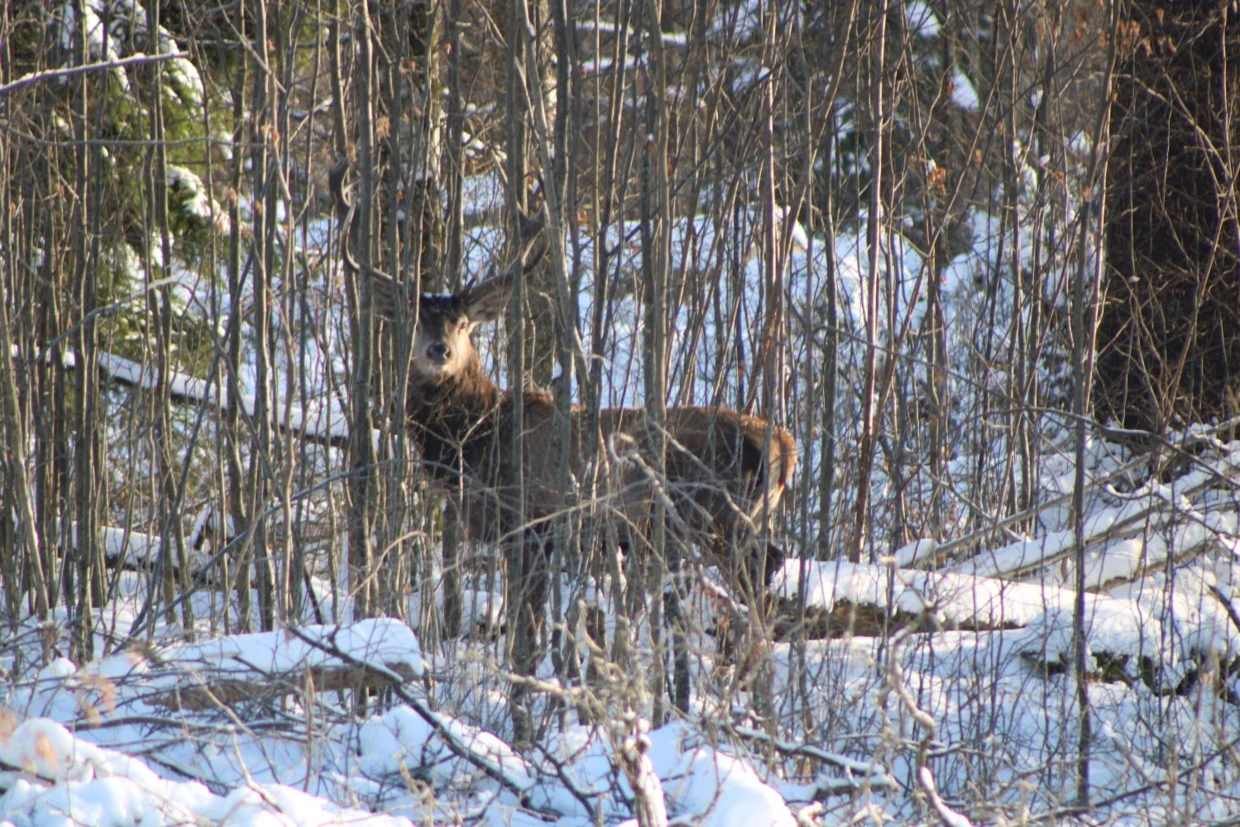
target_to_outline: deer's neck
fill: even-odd
[[[491,443],[500,408],[505,396],[478,365],[444,381],[435,382],[411,378],[406,408],[410,435],[419,446],[423,461],[430,473],[436,476],[450,476],[463,471],[477,475],[479,469],[471,467],[481,461]]]

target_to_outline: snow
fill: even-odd
[[[273,424],[282,428],[286,423],[289,429],[308,438],[326,442],[345,442],[349,436],[349,418],[334,401],[315,408],[307,409],[289,404],[277,397],[270,402]],[[175,399],[199,403],[224,410],[230,407],[226,386],[173,372],[167,378],[168,392]],[[158,386],[158,374],[153,368],[111,353],[100,353],[97,358],[100,369],[115,381],[133,387],[151,390]],[[257,397],[251,393],[241,393],[240,398],[242,413],[253,417]],[[67,352],[65,358],[66,365],[75,365],[75,354]],[[371,437],[377,443],[379,436],[377,430]]]
[[[964,72],[958,67],[952,67],[952,81],[951,98],[954,103],[963,110],[971,112],[976,112],[980,110],[980,99],[974,84]]]
[[[939,18],[924,0],[912,0],[905,5],[905,17],[908,23],[909,30],[922,38],[932,38],[938,36],[940,28]]]
[[[261,826],[276,825],[391,827],[411,824],[407,819],[372,814],[339,806],[286,786],[253,784],[236,788],[226,795],[213,795],[202,783],[164,781],[143,762],[81,740],[60,724],[42,717],[26,720],[7,737],[0,737],[0,766],[11,768],[0,772],[0,787],[7,790],[0,798],[0,815],[14,827],[91,825],[95,827],[153,826],[195,822]]]
[[[914,541],[896,550],[893,555],[896,565],[900,567],[907,567],[925,559],[932,558],[938,547],[937,541],[927,538]]]
[[[567,825],[590,822],[589,801],[618,817],[625,809],[610,782],[614,753],[590,728],[578,727],[548,741],[545,753],[523,755],[495,733],[427,709],[416,687],[422,671],[420,648],[411,630],[399,621],[376,619],[338,627],[307,627],[279,632],[226,636],[204,642],[165,645],[145,655],[136,650],[111,655],[80,668],[61,657],[42,670],[33,682],[15,688],[0,719],[0,823],[13,825],[166,824],[202,821],[249,825],[402,825],[431,818],[453,820],[462,814],[446,800],[429,802],[400,780],[415,777],[442,798],[452,791],[464,802],[490,800],[514,817],[517,794],[528,808]],[[348,659],[376,663],[402,660],[412,705],[398,705],[341,729],[355,747],[341,750],[330,738],[319,747],[324,771],[309,791],[310,775],[298,784],[279,781],[287,772],[260,769],[283,753],[278,736],[255,739],[261,720],[231,728],[233,747],[222,751],[207,743],[196,746],[192,725],[181,739],[137,738],[133,729],[147,727],[169,674],[197,672],[219,688],[229,676],[257,674],[278,686],[279,676],[323,666],[328,655],[315,642]],[[618,747],[638,755],[641,782],[651,794],[664,788],[669,813],[708,825],[795,824],[784,798],[758,774],[751,760],[710,745],[692,728],[677,724],[650,733],[639,720],[639,734]],[[350,800],[388,801],[388,813],[368,813],[324,796],[331,789],[352,791]],[[120,744],[143,744],[159,765],[94,741],[101,738]],[[207,783],[166,777],[168,769],[183,775],[196,766],[211,777]],[[163,714],[188,726],[203,714],[188,707]],[[84,728],[75,734],[65,723]]]
[[[849,823],[858,816],[902,823],[927,820],[915,801],[924,800],[942,824],[984,822],[986,813],[1047,813],[1071,798],[1074,712],[1073,614],[1078,596],[1051,556],[1072,552],[1060,485],[1048,487],[1042,534],[979,550],[949,570],[921,571],[949,546],[924,536],[869,564],[789,558],[775,578],[775,592],[787,599],[804,590],[810,610],[865,606],[889,616],[893,635],[771,643],[764,656],[769,672],[769,712],[759,713],[752,693],[697,695],[689,715],[653,730],[607,686],[594,688],[610,718],[594,726],[567,719],[532,747],[514,747],[488,637],[479,635],[424,653],[418,633],[403,621],[381,617],[338,625],[299,625],[260,634],[208,634],[191,642],[170,626],[152,643],[121,648],[81,666],[59,656],[0,689],[0,823],[18,825],[219,823],[250,825],[467,823],[584,825],[633,823],[633,784],[645,791],[656,818],[715,827]],[[1149,787],[1109,813],[1118,821],[1158,823],[1169,815],[1159,785],[1174,777],[1160,745],[1174,739],[1185,761],[1211,768],[1226,790],[1240,786],[1216,747],[1240,721],[1215,686],[1231,686],[1240,640],[1233,611],[1236,508],[1228,488],[1240,446],[1220,445],[1184,474],[1116,488],[1131,462],[1095,462],[1085,536],[1097,553],[1084,600],[1090,700],[1096,736],[1092,766],[1098,795]],[[363,666],[387,678],[391,702],[355,717],[328,678]],[[476,627],[494,630],[503,618],[502,589],[471,582]],[[1188,795],[1178,813],[1223,821],[1235,811],[1210,787]],[[153,540],[146,535],[106,532],[106,546],[142,561]],[[704,654],[693,669],[701,682],[728,680],[736,667]],[[123,572],[112,613],[130,617],[139,574]],[[993,803],[969,798],[978,765],[992,766]],[[917,715],[889,703],[893,682],[917,707]],[[538,675],[549,693],[562,689],[546,663]],[[1182,560],[1188,543],[1225,551]],[[642,661],[615,680],[645,680]],[[935,729],[924,754],[916,748],[929,720]],[[212,689],[216,703],[191,702],[201,687]],[[1139,524],[1141,541],[1114,533]],[[1133,572],[1142,550],[1154,569]],[[1048,477],[1064,477],[1065,468],[1049,462]],[[1129,578],[1116,588],[1105,584],[1119,572]],[[201,511],[197,523],[209,526],[217,518]],[[1014,567],[1034,573],[1005,580]]]
[[[704,747],[699,747],[681,754],[673,765],[666,761],[669,751],[659,752],[660,761],[653,761],[654,769],[662,777],[681,780],[669,783],[669,794],[680,804],[675,810],[679,818],[690,818],[703,827],[751,827],[755,825],[769,825],[773,827],[795,827],[796,823],[786,803],[778,793],[760,780],[750,764]]]
[[[621,32],[621,27],[611,21],[599,18],[575,20],[574,24],[580,32],[593,31],[609,34],[615,34]],[[687,46],[687,34],[680,32],[669,32],[665,31],[661,33],[661,38],[665,44],[675,46]],[[627,33],[630,38],[635,37],[638,33],[630,28]]]
[[[429,782],[443,781],[466,788],[486,775],[478,765],[454,756],[438,735],[437,728],[406,706],[400,706],[383,715],[373,717],[361,726],[358,738],[360,769],[366,776],[375,777],[400,773],[400,768],[415,758],[432,766]],[[527,761],[493,733],[445,717],[438,721],[448,733],[470,746],[474,756],[499,773],[512,780],[516,787],[527,792],[533,787],[536,771]]]
[[[829,612],[840,602],[874,608],[893,616],[893,626],[900,625],[895,613],[932,620],[937,627],[953,628],[1013,629],[1010,646],[1044,664],[1069,664],[1074,653],[1074,614],[1078,595],[1072,590],[1047,583],[1035,584],[956,574],[900,569],[896,567],[788,559],[774,579],[772,589],[786,599],[794,599],[804,581],[807,605]],[[1118,660],[1132,680],[1141,680],[1140,661],[1161,664],[1160,682],[1175,687],[1205,660],[1229,663],[1240,654],[1240,632],[1212,584],[1212,577],[1192,568],[1179,571],[1171,588],[1148,584],[1134,593],[1118,596],[1090,593],[1084,595],[1084,640],[1099,669]]]
[[[1070,607],[1075,596],[1067,589],[964,575],[901,569],[889,566],[855,564],[841,561],[805,561],[789,558],[773,579],[772,590],[787,599],[795,598],[801,586],[803,568],[807,604],[829,612],[841,601],[918,615],[928,612],[940,623],[952,626],[1025,626],[1044,613],[1048,607]]]
[[[376,618],[359,621],[349,626],[309,626],[282,631],[231,636],[196,644],[178,644],[161,653],[161,658],[182,663],[200,665],[217,673],[247,674],[254,671],[272,675],[287,673],[296,669],[321,667],[336,661],[338,651],[357,661],[384,665],[388,669],[403,669],[409,677],[422,675],[423,665],[418,641],[409,627],[393,619]]]
[[[77,4],[70,0],[61,5],[59,35],[64,54],[73,55],[78,24],[85,30],[87,48],[91,58],[114,63],[121,58],[141,55],[140,49],[148,43],[149,22],[146,7],[131,0],[90,0],[84,4],[81,21],[77,16]],[[196,108],[201,108],[206,98],[203,80],[194,63],[180,54],[180,50],[169,32],[162,26],[158,30],[159,55],[177,55],[160,66],[166,78],[165,97],[192,114]],[[118,67],[111,72],[123,91],[130,92],[129,79],[123,68]],[[104,20],[111,21],[111,29],[104,25]]]
[[[187,215],[201,222],[214,225],[218,233],[225,234],[229,231],[229,219],[227,214],[219,204],[209,197],[205,185],[199,176],[186,168],[170,164],[167,168],[167,182],[169,190],[180,200],[182,211]]]
[[[650,677],[648,614],[636,611],[634,662],[591,692],[604,721],[581,723],[572,713],[582,687],[564,687],[548,658],[535,676],[540,691],[564,704],[535,745],[514,745],[502,662],[503,580],[465,577],[465,638],[423,647],[421,630],[393,617],[333,625],[288,624],[274,632],[231,634],[203,620],[191,631],[160,622],[151,641],[127,641],[160,540],[157,534],[106,526],[100,535],[106,552],[139,570],[118,572],[112,603],[99,611],[98,660],[80,665],[58,656],[38,661],[40,628],[30,622],[0,663],[14,679],[0,688],[0,822],[22,825],[85,823],[373,824],[454,823],[586,825],[633,823],[634,786],[645,792],[656,818],[717,827],[851,822],[856,818],[905,823],[935,819],[951,825],[1052,812],[1072,797],[1076,687],[1073,683],[1076,537],[1068,505],[1075,478],[1075,461],[1052,451],[1042,460],[1037,518],[989,522],[971,538],[920,536],[891,549],[875,547],[874,564],[788,558],[772,585],[784,600],[805,593],[808,611],[826,613],[848,605],[889,621],[886,637],[858,629],[834,639],[774,640],[757,657],[769,683],[765,708],[754,672],[713,653],[709,630],[724,610],[692,588],[695,697],[690,713],[652,731],[626,690]],[[1240,510],[1229,487],[1240,474],[1240,446],[1216,441],[1181,474],[1159,475],[1097,441],[1086,460],[1084,637],[1091,682],[1087,688],[1097,739],[1092,764],[1098,794],[1149,787],[1105,816],[1156,824],[1168,811],[1159,783],[1174,777],[1167,750],[1214,773],[1230,796],[1240,783],[1217,749],[1240,724],[1231,702],[1240,634],[1231,615],[1240,584],[1233,573]],[[748,230],[737,239],[703,219],[673,226],[676,262],[725,256],[744,261],[747,291],[762,279],[753,239],[764,218],[754,209],[733,216]],[[975,214],[975,249],[948,267],[943,281],[949,325],[967,318],[976,268],[993,267],[996,223]],[[864,234],[839,233],[836,247],[843,325],[853,330],[866,316]],[[898,235],[881,252],[903,315],[923,313],[915,300],[924,262]],[[789,230],[791,296],[798,296],[826,247],[780,210],[774,218]],[[610,324],[613,365],[634,361],[641,322],[633,304],[621,302]],[[289,411],[290,427],[333,440],[348,437],[339,407]],[[193,376],[167,378],[173,398],[216,408],[223,390]],[[1210,789],[1187,794],[1180,815],[1229,819],[1235,810]],[[150,367],[104,354],[100,368],[134,388],[156,386]],[[342,686],[365,672],[383,699],[358,715]],[[469,238],[470,265],[482,273],[497,236],[482,226]],[[405,617],[441,616],[442,591],[410,594]],[[210,509],[197,509],[191,536],[225,525]],[[197,618],[213,618],[218,594],[198,593],[192,601]],[[620,369],[606,393],[634,402],[633,384]],[[917,703],[917,714],[889,702],[895,686]],[[329,606],[336,617],[353,617],[353,603],[345,596]],[[608,243],[623,250],[626,228]],[[639,266],[633,252],[616,269]],[[922,754],[927,720],[936,726]],[[63,608],[49,624],[68,624]],[[977,786],[993,791],[978,804]]]
[[[1121,495],[1104,487],[1091,495],[1094,502],[1088,517],[1083,521],[1082,535],[1086,548],[1086,584],[1095,589],[1111,589],[1163,564],[1170,558],[1180,557],[1236,536],[1238,529],[1237,512],[1224,506],[1213,483],[1220,479],[1234,479],[1240,471],[1240,457],[1233,448],[1169,482],[1149,480],[1137,490]],[[1064,529],[1046,532],[1037,537],[1019,540],[974,556],[955,567],[956,572],[987,576],[1002,575],[1012,576],[1045,567],[1062,560],[1074,550],[1075,530]]]

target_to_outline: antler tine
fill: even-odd
[[[337,216],[340,221],[341,247],[341,256],[346,272],[354,277],[362,271],[352,254],[351,245],[356,208],[349,200],[345,191],[344,180],[349,164],[347,158],[334,166],[329,171],[328,178]],[[396,318],[396,310],[401,292],[402,284],[400,280],[384,272],[371,267],[371,283],[375,289],[376,309],[382,317],[392,319]]]
[[[514,265],[521,264],[526,274],[539,264],[548,251],[551,241],[543,236],[542,231],[545,225],[541,219],[531,219],[521,215],[523,225],[522,230],[523,247],[520,258]],[[530,250],[537,250],[532,255]],[[542,244],[537,245],[541,238]]]
[[[344,189],[344,180],[349,163],[346,158],[333,166],[328,173],[329,188],[331,193],[338,218],[344,218],[348,210],[352,208]]]
[[[347,159],[341,161],[330,169],[328,174],[329,188],[332,194],[336,215],[340,222],[340,235],[341,258],[347,273],[355,274],[361,271],[352,255],[350,240],[352,234],[355,209],[345,192],[344,181],[348,166]]]

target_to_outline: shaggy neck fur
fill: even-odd
[[[437,380],[412,376],[407,399],[406,412],[410,432],[420,448],[422,459],[428,471],[438,478],[454,477],[463,471],[472,476],[479,476],[485,461],[484,453],[491,447],[495,426],[500,418],[500,409],[509,398],[485,375],[476,354],[470,364],[457,374]]]

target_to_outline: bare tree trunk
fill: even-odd
[[[858,476],[853,529],[848,548],[848,559],[859,563],[869,543],[870,494],[881,413],[879,386],[879,357],[881,330],[880,303],[883,267],[883,253],[886,201],[884,197],[884,179],[887,129],[886,64],[888,0],[882,0],[872,12],[876,22],[871,46],[869,115],[872,127],[870,196],[867,220],[868,263],[865,306],[865,351],[863,377],[861,434],[858,452]]]
[[[2,467],[8,493],[5,503],[16,511],[17,536],[9,554],[4,555],[3,575],[11,625],[20,622],[23,573],[20,564],[29,572],[35,615],[40,622],[48,620],[51,604],[48,591],[49,581],[44,568],[33,491],[26,466],[28,435],[25,418],[19,404],[18,373],[9,344],[16,341],[10,315],[13,304],[12,286],[17,285],[15,256],[9,255],[2,258],[6,266],[0,276],[0,342],[7,343],[0,351],[0,397],[3,407],[5,441]],[[13,238],[12,191],[6,187],[0,202],[5,211],[0,219],[5,238]],[[0,133],[0,162],[5,170],[10,169],[10,149],[6,136]]]
[[[12,632],[18,628],[25,613],[22,608],[24,569],[30,570],[36,618],[41,622],[47,619],[50,608],[47,582],[40,548],[39,519],[35,504],[36,489],[32,486],[26,465],[29,430],[27,415],[21,404],[19,387],[23,384],[11,347],[0,348],[0,386],[5,444],[0,447],[0,476],[4,481],[3,513],[0,517],[0,543],[11,551],[0,559],[0,581],[3,585],[7,625]],[[19,281],[16,255],[5,255],[0,276],[0,342],[11,343],[20,357],[29,339],[13,329],[10,316],[16,297],[27,284]],[[0,238],[18,239],[16,187],[6,186],[0,189]],[[0,132],[0,169],[9,182],[18,157],[6,134]],[[7,9],[0,12],[0,51],[5,49],[10,29]],[[49,464],[37,463],[47,478],[56,479]],[[48,439],[36,441],[36,451],[46,452]],[[32,388],[29,401],[35,405],[42,394]],[[55,500],[54,489],[42,495]]]
[[[179,508],[178,464],[175,453],[169,378],[174,368],[171,293],[168,285],[147,293],[148,314],[155,322],[155,362],[158,377],[155,392],[150,399],[151,415],[155,425],[153,435],[158,504],[157,522],[161,539],[158,567],[166,620],[171,624],[178,622],[173,607],[180,586],[175,573],[187,569],[187,558]],[[163,273],[163,268],[155,265],[157,260],[166,264],[172,260],[168,206],[166,154],[162,72],[160,66],[151,66],[150,134],[151,144],[145,162],[145,185],[149,207],[144,218],[145,257],[147,274]],[[150,22],[148,48],[152,54],[159,52],[159,16],[157,3],[152,3],[147,12]],[[183,634],[189,636],[193,631],[193,616],[191,603],[181,602]]]
[[[1103,284],[1107,269],[1102,245],[1089,240],[1107,226],[1109,205],[1105,199],[1099,199],[1097,220],[1092,219],[1090,205],[1084,206],[1081,216],[1078,266],[1071,287],[1072,360],[1075,469],[1071,504],[1073,533],[1076,595],[1072,614],[1072,654],[1079,721],[1077,736],[1077,805],[1087,811],[1090,807],[1091,776],[1090,771],[1094,739],[1092,712],[1089,696],[1091,656],[1086,635],[1086,595],[1088,580],[1085,542],[1087,450],[1087,413],[1092,409],[1091,395],[1095,387],[1096,355],[1091,345],[1099,334]],[[1096,141],[1091,153],[1087,182],[1094,191],[1107,193],[1112,159],[1109,154],[1112,115],[1110,105],[1103,105],[1095,129]],[[1111,102],[1116,56],[1112,51],[1103,79],[1101,101]],[[1115,44],[1119,17],[1112,9],[1108,42]]]
[[[444,185],[447,196],[447,219],[445,231],[445,260],[446,288],[455,292],[462,283],[464,227],[464,133],[466,101],[463,95],[464,75],[461,22],[464,11],[464,0],[450,0],[445,19],[445,39],[450,48],[446,121],[447,130],[444,173]],[[462,588],[460,546],[460,516],[455,508],[447,508],[444,512],[442,539],[442,587],[443,592],[442,633],[448,639],[458,639],[462,630]]]
[[[83,663],[93,657],[94,609],[103,603],[103,569],[99,533],[102,445],[99,421],[99,386],[95,367],[97,356],[97,337],[92,315],[98,296],[97,236],[101,200],[95,186],[94,166],[103,163],[97,147],[92,147],[87,139],[90,134],[90,80],[83,75],[77,81],[73,126],[76,141],[75,192],[72,259],[74,271],[72,277],[81,321],[75,341],[78,363],[77,405],[75,409],[74,474],[76,478],[76,535],[72,544],[77,576],[75,616],[74,657]],[[76,63],[83,65],[89,62],[89,51],[84,34],[79,26]],[[83,19],[85,12],[83,0],[78,0],[78,19]]]
[[[651,466],[660,479],[665,474],[666,450],[667,297],[671,244],[671,195],[668,177],[669,126],[665,95],[667,67],[663,44],[661,0],[649,0],[642,11],[650,57],[651,84],[645,99],[646,132],[650,140],[642,158],[641,223],[644,318],[642,353],[646,407],[650,431]],[[653,700],[652,723],[657,728],[666,721],[663,625],[666,574],[675,574],[680,568],[680,552],[667,530],[666,504],[662,498],[656,498],[652,511],[650,598],[650,626],[652,661],[649,690]],[[677,624],[673,629],[672,655],[675,681],[673,701],[687,711],[689,699],[687,643],[682,614],[676,604],[669,607],[669,618]]]
[[[272,300],[275,296],[276,244],[281,199],[274,170],[278,160],[273,150],[279,135],[278,106],[278,80],[269,61],[264,59],[255,69],[253,108],[253,177],[252,186],[256,223],[253,241],[254,284],[253,331],[255,382],[252,420],[254,432],[251,442],[250,505],[254,520],[251,536],[261,627],[264,631],[274,629],[276,618],[276,580],[265,512],[272,491],[274,458],[271,428],[271,400],[273,353],[271,348]],[[252,0],[257,42],[264,45],[264,56],[275,46],[272,13],[266,0]]]
[[[591,539],[582,537],[587,524],[574,506],[577,492],[570,489],[574,440],[571,424],[572,396],[576,378],[589,379],[581,352],[577,292],[570,283],[570,265],[565,256],[564,240],[569,229],[577,226],[566,218],[576,215],[576,181],[579,171],[575,156],[568,149],[581,121],[572,84],[576,82],[574,38],[562,0],[555,0],[550,9],[541,9],[543,20],[551,13],[552,25],[543,24],[537,48],[525,51],[526,94],[533,128],[536,156],[543,172],[546,225],[542,231],[550,250],[547,265],[537,270],[549,289],[554,310],[553,338],[558,341],[555,358],[561,369],[554,390],[559,417],[556,425],[559,448],[557,497],[559,517],[550,528],[551,540],[544,550],[550,553],[550,565],[557,588],[551,588],[551,656],[557,673],[568,686],[580,677],[575,646],[562,638],[565,613],[562,588],[558,588],[558,573],[582,572],[582,550],[591,548]],[[574,232],[572,274],[580,281],[580,241]],[[527,3],[519,2],[518,9],[522,32],[533,27]],[[551,48],[544,42],[554,33],[556,80],[550,81]],[[594,485],[589,479],[576,481],[591,491]],[[576,603],[569,609],[570,618],[576,618]],[[586,442],[597,443],[587,435]],[[590,503],[592,496],[581,498]]]
[[[267,423],[288,424],[299,381],[298,355],[290,351],[292,329],[298,322],[300,289],[295,257],[289,253],[298,247],[292,207],[294,160],[292,146],[291,90],[298,87],[301,44],[293,34],[300,32],[307,11],[304,6],[294,3],[270,6],[274,64],[270,85],[274,125],[270,133],[274,152],[268,175],[272,201],[285,204],[283,218],[277,209],[270,218],[269,245],[285,254],[274,260],[268,277],[273,287],[269,312],[267,362],[271,375],[268,385],[270,414]],[[277,622],[298,623],[302,618],[303,554],[297,542],[301,527],[292,500],[300,453],[288,427],[273,435],[268,424],[269,451],[267,460],[271,497],[278,500],[281,530],[276,540],[268,539],[268,571],[272,593],[272,612]],[[277,358],[282,346],[286,348],[283,359]]]
[[[510,165],[509,188],[520,193],[519,204],[523,211],[530,208],[526,202],[527,175],[535,168],[526,156],[531,144],[530,126],[523,117],[529,108],[527,101],[540,100],[549,136],[556,141],[549,129],[558,122],[561,77],[567,68],[562,61],[556,70],[553,59],[556,54],[555,29],[551,21],[550,0],[509,0],[511,14],[508,32],[510,53],[515,60],[508,87],[516,96],[512,103],[521,115],[516,123],[510,123],[509,141],[510,151],[520,142],[519,154],[523,162],[522,177],[516,177],[517,168]],[[526,275],[526,287],[522,300],[525,373],[520,378],[542,388],[550,385],[560,353],[558,342],[563,334],[556,300],[558,276],[548,263],[535,268]],[[544,188],[564,187],[563,168],[566,159],[561,153],[550,152],[553,163],[538,170]]]
[[[602,406],[603,366],[608,347],[607,324],[612,315],[616,284],[613,271],[621,256],[612,254],[611,237],[623,224],[625,187],[621,153],[623,135],[619,125],[628,79],[627,62],[621,56],[628,54],[633,3],[620,5],[617,32],[609,57],[616,68],[608,84],[601,75],[592,80],[585,93],[595,103],[587,118],[593,122],[612,124],[612,129],[595,129],[589,148],[594,161],[588,187],[595,197],[595,225],[591,240],[595,252],[593,273],[594,296],[590,325],[590,359],[588,371],[583,371],[586,415],[584,427],[586,437],[582,447],[601,464],[594,482],[607,479],[605,446],[599,444],[599,411]],[[628,619],[640,578],[632,578],[626,588],[619,556],[620,530],[609,517],[605,505],[596,514],[602,533],[598,545],[603,558],[590,568],[600,582],[605,575],[610,578],[611,589],[609,598],[617,622],[609,659],[623,669],[628,667],[630,625]],[[595,679],[591,685],[599,687],[602,670],[596,664],[596,656],[592,656],[588,669]],[[600,34],[596,30],[591,47],[597,56],[603,49]],[[637,566],[644,553],[630,554],[629,567]],[[597,635],[595,641],[601,647],[606,646],[603,636]]]
[[[356,7],[353,36],[358,45],[358,64],[355,75],[355,118],[360,186],[357,202],[358,249],[360,270],[357,284],[350,286],[352,314],[351,352],[354,357],[351,392],[351,514],[349,584],[354,603],[354,618],[370,617],[376,609],[376,586],[372,576],[374,568],[373,529],[378,509],[376,484],[373,477],[375,456],[371,439],[372,423],[371,379],[373,371],[373,289],[370,277],[375,223],[373,214],[375,161],[374,127],[378,116],[375,106],[375,63],[369,0],[364,0]]]
[[[507,444],[501,447],[515,473],[515,500],[518,510],[512,515],[513,529],[517,534],[506,546],[507,590],[506,602],[510,657],[514,671],[521,676],[534,675],[539,659],[538,637],[541,625],[544,592],[540,588],[537,556],[543,552],[537,538],[524,538],[526,518],[524,509],[525,495],[524,463],[525,449],[524,405],[517,404],[512,407],[512,429]],[[509,240],[520,239],[519,216],[525,212],[526,134],[523,78],[526,49],[532,48],[525,37],[523,0],[509,0],[507,21],[508,69],[505,122],[507,129],[508,151],[507,175],[508,179]],[[526,308],[529,290],[527,274],[519,267],[514,282],[512,304],[508,317],[510,328],[509,368],[511,389],[514,394],[522,393],[528,372],[529,338]],[[535,734],[528,688],[519,681],[511,685],[510,698],[515,743],[530,744]],[[519,252],[520,241],[509,245],[510,253]]]
[[[229,206],[230,229],[226,262],[230,317],[226,333],[226,391],[229,400],[241,398],[242,357],[244,338],[242,311],[244,304],[244,289],[248,274],[242,259],[242,216],[240,199],[233,199]],[[224,436],[227,477],[225,500],[227,511],[220,515],[223,522],[227,513],[237,536],[248,535],[250,522],[254,515],[248,505],[249,499],[242,449],[245,440],[240,407],[232,403],[224,412]],[[242,191],[247,155],[240,150],[246,137],[249,60],[240,60],[233,86],[232,143],[236,148],[230,173],[230,185],[235,193]],[[235,576],[230,584],[237,600],[236,631],[251,631],[254,627],[252,596],[252,570],[249,553],[250,541],[248,536],[231,558]],[[233,631],[231,612],[224,612],[224,629]],[[238,36],[246,38],[245,14],[238,16],[243,29]]]

